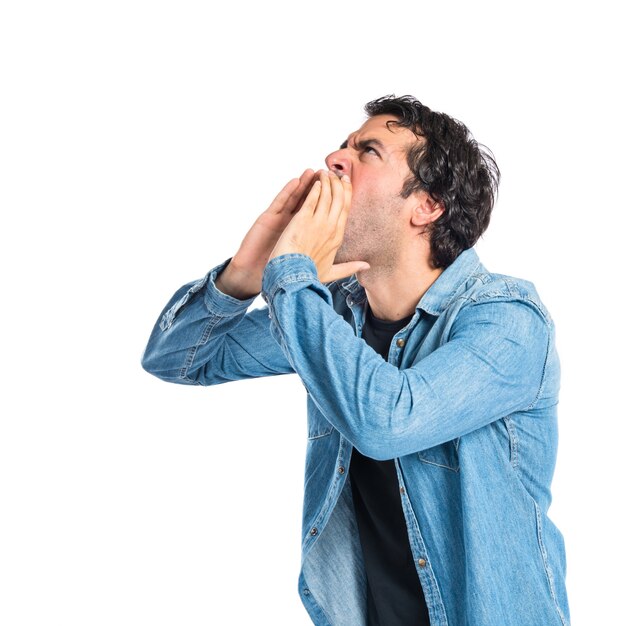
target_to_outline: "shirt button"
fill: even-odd
[[[318,532],[317,527],[316,529],[315,527],[311,529],[310,534],[312,536],[316,536]]]
[[[426,566],[426,560],[422,558],[421,557],[418,561],[418,562],[419,567],[423,567],[422,568]]]
[[[400,338],[396,341],[396,345],[401,348],[405,345],[405,340],[401,338]]]
[[[303,589],[303,594],[308,596],[310,592],[308,588],[304,588],[306,589]]]
[[[405,489],[404,487],[400,487],[400,493],[403,494],[405,493]]]
[[[353,300],[351,296],[348,296],[346,301],[349,306],[351,306],[353,304]]]
[[[339,466],[338,469],[339,474],[344,474],[345,470],[346,469],[342,466]]]

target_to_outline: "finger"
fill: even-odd
[[[311,169],[307,169],[300,178],[300,183],[295,191],[294,191],[286,208],[292,215],[296,214],[301,208],[306,198],[312,187],[316,173]]]
[[[344,186],[341,181],[341,180],[332,170],[329,175],[330,184],[331,184],[332,201],[329,210],[328,216],[331,221],[336,223],[339,219],[344,206]]]
[[[290,208],[292,214],[299,211],[312,187],[316,174],[312,169],[307,169],[300,178],[300,184],[294,193],[294,200],[293,204]]]
[[[348,175],[344,175],[341,180],[344,190],[344,210],[347,211],[351,208],[352,193],[352,184],[350,179]]]
[[[346,222],[348,218],[351,206],[352,194],[352,186],[351,181],[347,175],[344,175],[341,179],[341,183],[343,187],[343,204],[341,214],[338,220],[338,227],[343,231]]]
[[[310,190],[305,199],[299,212],[302,213],[314,213],[316,205],[318,204],[322,186],[320,180],[314,182]]]
[[[322,282],[329,282],[351,276],[359,271],[370,269],[370,265],[366,262],[357,261],[353,262],[335,264],[328,270],[328,275],[323,277]]]
[[[321,217],[327,217],[328,212],[332,198],[332,194],[330,184],[329,175],[327,171],[320,171],[320,177],[321,189],[319,198],[315,210],[315,214]]]
[[[299,178],[295,178],[289,181],[277,195],[272,202],[268,210],[269,212],[278,214],[284,212],[288,212],[292,213],[298,204],[304,199],[305,195],[315,174],[312,169],[306,169]]]
[[[299,179],[299,186],[295,189],[285,207],[285,211],[287,211],[293,215],[298,212],[311,188],[315,172],[309,168],[303,172]]]
[[[268,211],[271,213],[280,213],[284,211],[288,205],[290,200],[300,185],[300,178],[294,178],[287,183],[276,196],[269,206]]]
[[[300,178],[300,180],[305,182],[310,181],[315,177],[315,173],[313,169],[309,168],[306,168]]]

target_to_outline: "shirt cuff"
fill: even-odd
[[[229,264],[231,257],[208,272],[203,278],[183,286],[184,291],[182,296],[164,313],[160,321],[160,328],[164,331],[170,328],[182,308],[189,303],[192,298],[206,286],[204,293],[204,304],[211,314],[223,317],[230,317],[246,311],[255,299],[256,295],[246,300],[240,300],[222,292],[216,287],[215,282],[216,276]]]
[[[311,257],[307,255],[299,253],[287,253],[271,259],[267,264],[264,270],[262,282],[262,290],[261,294],[263,298],[268,304],[273,298],[276,292],[287,284],[297,282],[319,282],[316,266]]]

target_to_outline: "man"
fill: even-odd
[[[559,368],[552,321],[530,282],[487,272],[472,247],[488,225],[499,179],[497,164],[460,122],[427,108],[414,98],[389,96],[366,104],[367,121],[325,160],[329,171],[307,172],[288,183],[249,231],[235,255],[174,294],[159,317],[142,358],[143,368],[166,381],[205,386],[258,376],[298,373],[307,391],[308,427],[300,596],[316,625],[552,626],[569,624],[562,536],[547,516],[556,453]],[[259,292],[268,306],[247,312]]]

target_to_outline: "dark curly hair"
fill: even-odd
[[[392,115],[398,118],[397,122],[391,121],[387,123],[408,128],[419,138],[423,138],[407,151],[407,164],[414,175],[405,182],[401,195],[406,198],[415,191],[424,190],[436,201],[443,205],[444,213],[430,225],[428,231],[431,249],[431,264],[437,268],[444,268],[450,265],[461,252],[473,246],[488,227],[500,179],[500,171],[490,150],[475,141],[467,127],[459,121],[443,113],[432,111],[412,96],[407,95],[399,97],[388,95],[365,104],[365,111],[369,117],[380,115]]]

